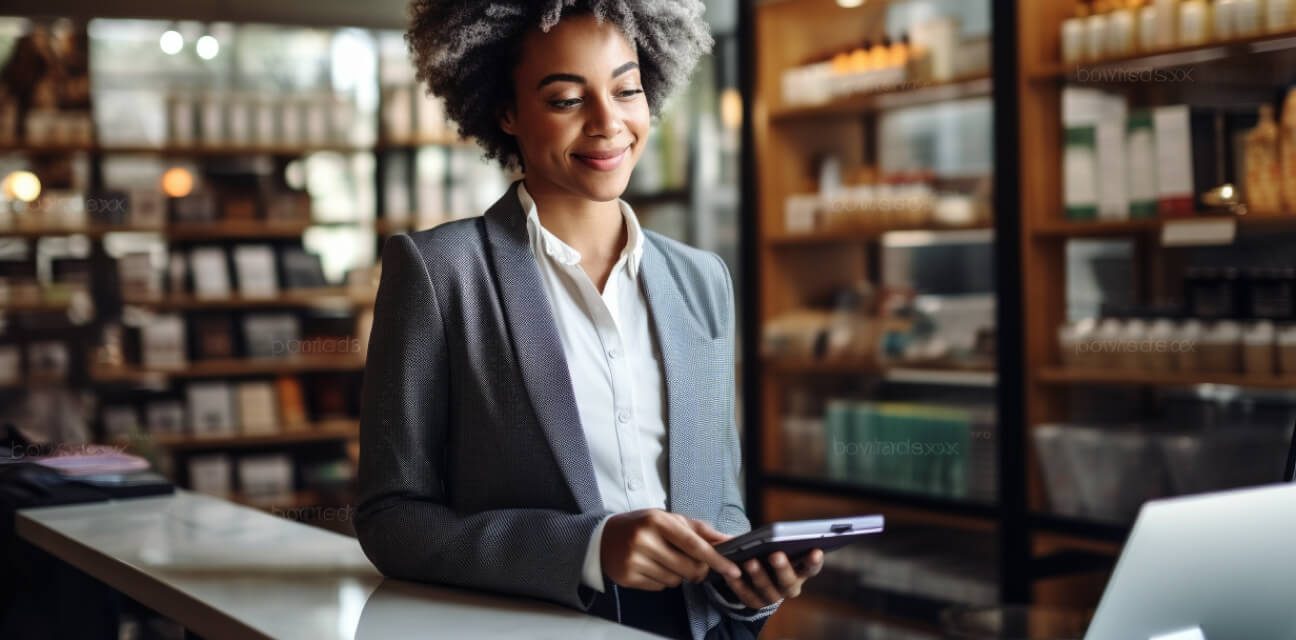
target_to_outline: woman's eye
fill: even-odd
[[[618,94],[622,97],[632,97],[639,94],[643,93],[643,89],[632,89],[628,90],[624,90]]]
[[[578,105],[581,101],[580,99],[574,98],[572,99],[556,100],[550,102],[551,106],[562,109],[569,108]]]

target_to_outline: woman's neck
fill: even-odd
[[[619,201],[615,200],[606,202],[593,201],[560,189],[539,180],[523,180],[528,193],[535,203],[542,226],[581,254],[583,263],[596,264],[615,262],[627,242],[628,234]]]

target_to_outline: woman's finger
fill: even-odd
[[[731,578],[725,577],[726,583],[734,594],[744,606],[754,609],[760,609],[770,604],[761,598],[751,586],[747,584],[743,578]]]
[[[746,562],[744,566],[753,586],[762,599],[768,603],[772,603],[782,598],[781,593],[768,574],[757,559],[751,559]]]
[[[642,554],[633,559],[630,564],[632,571],[644,581],[645,586],[635,588],[656,591],[679,586],[681,582],[680,577],[658,563],[648,555]]]
[[[792,564],[784,552],[779,551],[769,555],[769,563],[773,570],[778,583],[778,589],[783,597],[799,597],[802,583],[804,579],[798,575]]]

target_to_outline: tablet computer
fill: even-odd
[[[769,523],[747,533],[715,545],[715,550],[737,564],[751,558],[763,558],[776,551],[783,551],[793,562],[815,548],[828,552],[862,539],[866,536],[882,532],[884,528],[884,518],[881,514],[840,518]]]

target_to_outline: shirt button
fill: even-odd
[[[617,349],[612,348],[607,351],[607,354],[610,359],[614,359],[618,357],[619,353]]]
[[[617,417],[618,421],[622,423],[626,423],[630,421],[630,414],[629,410],[623,409],[617,412]]]
[[[627,485],[630,490],[638,490],[640,486],[640,482],[636,479],[631,478],[633,479],[629,479]]]

